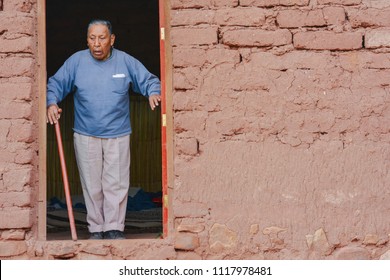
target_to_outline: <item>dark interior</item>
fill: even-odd
[[[52,76],[61,66],[67,58],[77,51],[87,48],[86,35],[88,23],[93,19],[106,19],[111,21],[116,38],[114,47],[126,52],[141,61],[150,72],[160,77],[158,0],[115,0],[111,1],[95,0],[70,0],[66,1],[52,0],[46,2],[47,76]],[[141,95],[130,92],[131,98],[131,121],[133,132],[131,138],[131,173],[127,220],[125,234],[151,233],[158,234],[162,231],[161,210],[161,148],[160,111],[151,111],[147,99]],[[66,211],[61,211],[64,207],[64,190],[55,134],[53,127],[49,125],[47,133],[47,195],[48,205],[47,218],[48,222],[47,233],[48,239],[67,239],[69,235],[69,226]],[[76,224],[80,239],[87,236],[81,188],[73,147],[73,98],[70,94],[66,99],[59,104],[63,111],[60,121],[61,132],[68,174],[68,178],[73,202]]]

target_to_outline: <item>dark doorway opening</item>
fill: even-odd
[[[115,0],[111,1],[97,0],[71,0],[65,1],[54,0],[46,2],[46,21],[47,77],[52,76],[70,55],[76,52],[87,48],[86,41],[87,26],[90,20],[98,18],[110,20],[116,37],[115,48],[125,51],[139,60],[147,67],[149,71],[159,76],[160,66],[159,39],[159,13],[158,0],[139,1],[135,0]],[[161,115],[159,111],[152,112],[148,106],[148,100],[143,96],[130,92],[131,98],[131,121],[133,132],[131,136],[131,173],[128,208],[125,232],[128,238],[149,238],[158,237],[162,231],[162,224],[161,203],[162,199],[161,148]],[[71,236],[64,201],[64,193],[60,163],[58,155],[54,129],[49,124],[47,134],[47,240],[67,239]],[[59,104],[63,111],[60,121],[62,137],[76,223],[79,239],[88,238],[80,180],[74,154],[73,141],[73,96],[69,95],[66,99]]]

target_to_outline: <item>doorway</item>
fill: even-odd
[[[46,2],[46,27],[47,77],[52,76],[69,56],[80,50],[86,49],[86,38],[87,26],[90,20],[98,18],[110,20],[113,26],[113,31],[116,35],[115,48],[125,51],[142,62],[151,73],[160,76],[159,13],[159,0],[140,1],[132,0],[115,0],[111,1],[95,0],[87,0],[83,1],[71,0],[66,1],[52,0]],[[149,108],[148,100],[144,97],[130,92],[131,98],[130,106],[132,131],[131,138],[131,174],[125,233],[131,238],[158,237],[162,232],[162,207],[161,113],[157,111],[152,112]],[[52,126],[47,126],[47,163],[46,167],[47,175],[47,240],[66,239],[69,234],[69,226],[64,201],[64,193],[61,170],[58,154],[54,130]],[[85,208],[83,201],[79,176],[73,148],[73,98],[70,94],[66,99],[59,104],[63,111],[60,121],[62,137],[75,218],[79,239],[88,238],[85,219]]]

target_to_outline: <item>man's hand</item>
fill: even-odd
[[[57,106],[56,104],[51,104],[47,109],[47,123],[54,124],[56,124],[58,120],[59,119],[62,112],[62,109]]]
[[[161,96],[156,94],[155,95],[151,95],[149,98],[149,103],[152,110],[154,110],[159,104],[160,101],[161,103]]]

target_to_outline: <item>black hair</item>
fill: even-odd
[[[93,19],[93,21],[92,19],[88,25],[88,27],[87,32],[92,25],[96,25],[99,24],[104,25],[108,28],[110,36],[111,35],[113,34],[112,26],[111,22],[107,20],[97,19]]]

